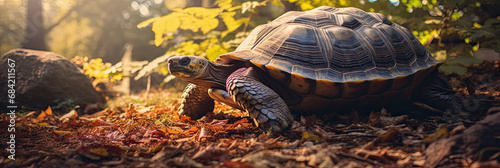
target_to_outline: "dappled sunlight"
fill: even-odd
[[[261,167],[500,167],[500,39],[500,1],[482,0],[196,0],[0,0],[0,111],[1,135],[0,167],[233,167],[238,168]]]

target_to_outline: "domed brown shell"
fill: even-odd
[[[215,62],[225,64],[235,60],[249,61],[266,72],[279,81],[298,93],[303,95],[312,94],[322,97],[331,98],[339,97],[344,98],[358,98],[363,95],[381,93],[391,89],[401,89],[407,86],[418,85],[432,71],[437,67],[438,63],[420,43],[416,37],[407,29],[390,21],[381,14],[368,12],[355,8],[337,8],[323,6],[310,11],[300,12],[296,11],[288,12],[269,23],[256,27],[235,51],[220,56]]]

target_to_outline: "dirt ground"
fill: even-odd
[[[264,134],[255,127],[247,114],[220,104],[216,104],[216,112],[196,121],[186,117],[177,115],[180,99],[174,99],[161,105],[145,106],[124,105],[114,109],[107,109],[91,115],[78,115],[76,111],[65,114],[52,113],[49,109],[43,112],[35,111],[16,118],[15,149],[15,160],[8,159],[9,151],[1,150],[0,167],[233,167],[237,168],[258,167],[427,167],[431,166],[449,167],[496,167],[500,158],[499,146],[492,146],[494,152],[486,158],[457,154],[430,166],[426,151],[430,144],[444,138],[459,134],[485,117],[488,109],[494,106],[500,106],[500,74],[499,61],[470,66],[468,74],[461,76],[453,75],[447,76],[451,84],[465,100],[466,111],[458,114],[440,114],[419,108],[409,108],[406,115],[394,115],[384,109],[366,114],[361,114],[355,111],[347,115],[336,117],[340,120],[333,122],[325,121],[326,115],[297,116],[291,129],[275,135]],[[8,149],[9,133],[6,129],[0,129],[1,149]],[[10,121],[8,115],[0,114],[1,125],[8,125]]]

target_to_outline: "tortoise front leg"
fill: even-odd
[[[291,126],[293,118],[287,105],[283,99],[274,91],[259,81],[255,74],[256,74],[251,67],[249,68],[241,68],[232,73],[228,78],[226,84],[227,89],[234,102],[237,102],[243,109],[247,111],[254,120],[254,121],[264,132],[279,132]]]
[[[179,115],[183,115],[191,117],[193,119],[198,119],[202,117],[209,112],[212,112],[214,108],[214,101],[208,94],[208,87],[202,87],[197,85],[191,84],[189,84],[186,88],[182,96],[182,102],[179,108]]]
[[[461,108],[462,100],[457,94],[457,92],[453,90],[452,86],[450,85],[444,75],[437,70],[433,71],[423,82],[420,86],[416,88],[412,97],[412,101],[416,102],[420,102],[426,105],[439,110],[444,111],[452,111],[457,112],[462,110]]]

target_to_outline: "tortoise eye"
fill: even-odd
[[[183,66],[185,66],[189,64],[190,62],[190,58],[188,57],[181,57],[179,60],[179,64]]]

